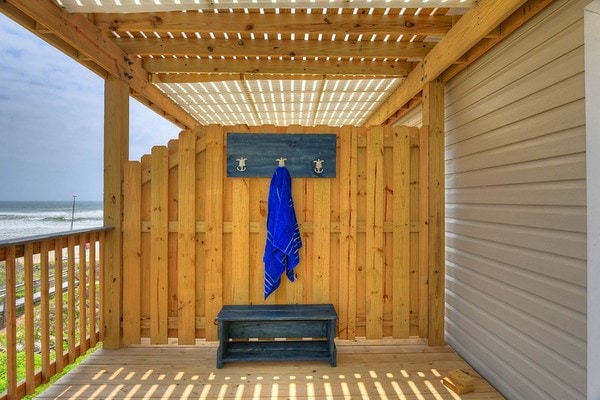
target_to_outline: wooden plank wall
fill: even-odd
[[[165,343],[170,338],[178,338],[180,344],[192,344],[195,338],[216,339],[215,317],[223,304],[263,304],[263,252],[265,241],[269,178],[227,178],[226,173],[226,134],[230,132],[251,133],[335,133],[337,137],[337,178],[294,178],[292,185],[294,201],[303,241],[296,283],[282,279],[282,285],[265,303],[333,303],[339,315],[338,336],[342,339],[421,336],[426,337],[430,328],[427,260],[420,253],[428,236],[420,237],[419,231],[424,225],[422,196],[428,196],[426,188],[420,188],[419,180],[423,178],[419,129],[406,127],[385,128],[327,127],[233,127],[207,126],[193,132],[185,131],[167,147],[156,147],[139,162],[130,162],[125,173],[124,270],[123,343],[134,344],[148,337],[153,344]]]

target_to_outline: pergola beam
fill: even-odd
[[[406,62],[380,61],[331,61],[321,60],[317,61],[287,60],[246,60],[240,59],[234,60],[212,59],[173,59],[153,58],[144,60],[144,67],[150,73],[176,73],[193,74],[206,73],[251,74],[279,74],[288,75],[292,74],[327,75],[352,75],[398,77],[406,77],[411,70],[410,64]]]
[[[25,0],[7,0],[0,3],[0,7],[12,6],[43,26],[58,38],[80,53],[87,62],[91,61],[103,69],[109,75],[120,79],[128,83],[132,90],[149,101],[155,109],[159,109],[167,117],[180,126],[194,128],[198,122],[176,104],[148,82],[147,74],[140,62],[132,60],[82,14],[67,14],[52,1],[48,0],[40,0],[33,2]]]
[[[526,2],[526,0],[482,0],[468,11],[436,46],[411,72],[403,83],[366,122],[366,126],[380,125],[422,90],[427,83],[436,79],[449,67],[475,45],[504,20]]]
[[[417,42],[345,41],[269,40],[260,39],[256,40],[176,38],[169,39],[155,38],[142,39],[132,38],[114,39],[117,46],[130,56],[154,56],[167,55],[171,56],[232,57],[291,57],[297,59],[304,57],[315,58],[313,57],[337,59],[339,57],[346,58],[411,59],[422,59],[434,48],[434,43],[428,42]]]
[[[294,14],[223,13],[173,12],[153,12],[151,13],[132,13],[126,14],[104,13],[94,15],[94,23],[100,30],[119,32],[156,32],[160,33],[173,32],[212,32],[216,34],[231,33],[303,34],[308,33],[331,35],[357,34],[364,33],[383,35],[396,35],[443,36],[451,29],[454,17],[448,16],[383,15],[345,14],[330,15],[298,13]]]
[[[282,80],[349,80],[372,79],[385,79],[395,76],[375,75],[345,75],[315,74],[256,74],[248,73],[249,74],[240,73],[210,74],[206,73],[190,73],[168,74],[159,73],[157,74],[150,74],[150,81],[153,83],[193,83],[214,82],[264,80],[271,80],[275,79]]]
[[[364,0],[342,1],[332,4],[330,0],[221,0],[217,2],[213,0],[180,0],[176,2],[157,2],[151,6],[151,10],[157,11],[157,7],[161,11],[226,9],[231,8],[262,8],[266,9],[281,8],[324,8],[328,7],[341,8],[385,8],[391,5],[390,0]],[[439,7],[470,8],[477,0],[429,0],[425,2],[412,1],[411,7],[417,7],[421,6],[431,8]],[[150,10],[141,4],[131,4],[131,2],[122,2],[126,4],[117,4],[117,2],[109,1],[102,5],[103,12],[142,12]],[[97,5],[95,0],[62,0],[64,5],[68,12],[97,12]]]

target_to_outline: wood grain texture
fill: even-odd
[[[154,184],[151,189],[151,202],[152,212],[151,216],[152,228],[150,234],[151,249],[150,260],[150,307],[151,323],[150,332],[152,343],[157,344],[166,344],[168,339],[167,323],[168,311],[168,196],[168,149],[163,146],[155,146],[152,150],[152,180]]]
[[[195,202],[196,192],[195,188],[196,136],[192,131],[183,131],[179,136],[179,161],[177,170],[178,176],[178,188],[177,205],[178,209],[177,262],[177,288],[178,310],[179,324],[177,334],[179,342],[183,344],[191,344],[195,342],[196,292],[196,223]]]
[[[141,245],[141,162],[128,162],[125,167],[124,182],[123,247],[123,263],[127,266],[123,274],[123,286],[129,289],[123,299],[123,344],[130,344],[139,343],[141,333],[140,329],[141,313],[141,266],[140,257],[142,252]]]
[[[171,346],[137,347],[124,348],[115,352],[99,350],[40,395],[38,399],[53,399],[61,396],[75,399],[87,399],[95,396],[105,398],[116,392],[128,397],[144,399],[157,398],[267,398],[326,399],[342,396],[350,398],[387,398],[455,400],[499,400],[504,398],[448,346],[429,347],[421,340],[394,341],[388,340],[337,340],[337,368],[332,368],[325,362],[313,362],[228,363],[222,370],[215,369],[217,344],[200,341],[194,346],[175,347]],[[455,369],[463,370],[475,378],[474,392],[462,396],[452,393],[442,385],[442,378]]]
[[[383,232],[384,210],[383,199],[384,179],[383,156],[383,128],[377,127],[369,130],[367,134],[367,164],[366,213],[365,217],[366,223],[366,262],[365,266],[366,274],[366,311],[367,315],[366,336],[371,339],[381,338],[383,334],[383,307],[384,285],[384,264],[383,249],[384,243]]]
[[[220,309],[223,303],[223,205],[222,201],[223,197],[224,157],[224,137],[221,127],[211,126],[205,128],[205,134],[207,139],[206,154],[206,171],[210,171],[206,175],[206,204],[206,221],[207,225],[206,240],[206,271],[205,286],[206,316],[208,320],[213,321]],[[206,326],[206,337],[210,340],[216,339],[216,326]]]
[[[429,320],[428,343],[432,345],[441,345],[445,343],[444,321],[445,307],[445,148],[444,135],[445,131],[444,124],[444,84],[439,79],[426,84],[423,93],[423,121],[429,128],[428,176],[429,198],[428,224],[429,228],[427,240],[429,249],[428,254],[429,312],[428,316]]]
[[[104,225],[115,228],[105,235],[105,266],[102,279],[104,281],[103,298],[105,302],[103,307],[104,335],[104,347],[109,348],[120,348],[122,340],[121,324],[122,314],[122,273],[123,269],[122,260],[123,243],[122,234],[123,190],[122,186],[123,178],[123,168],[128,158],[129,148],[129,86],[119,79],[110,77],[105,80],[104,133]]]
[[[393,130],[393,157],[395,161],[395,167],[392,172],[393,176],[393,271],[392,278],[393,293],[392,297],[393,305],[393,338],[407,338],[410,334],[410,215],[410,127],[399,127]]]
[[[224,304],[263,304],[264,253],[269,178],[233,178],[225,176],[226,133],[232,131],[256,134],[267,132],[303,134],[332,133],[338,137],[337,178],[330,179],[293,178],[292,193],[303,242],[296,280],[292,285],[284,279],[280,288],[267,300],[269,304],[303,304],[319,302],[334,303],[340,317],[337,335],[343,338],[427,335],[429,318],[428,271],[422,251],[428,251],[427,222],[420,219],[421,208],[429,204],[420,198],[429,184],[419,185],[428,164],[421,166],[419,160],[427,161],[427,156],[421,156],[418,129],[390,128],[272,127],[225,127],[209,126],[195,130],[195,156],[188,154],[192,167],[183,166],[180,154],[186,147],[183,136],[168,146],[174,153],[168,156],[169,180],[177,180],[178,184],[168,183],[168,197],[180,210],[193,208],[196,215],[194,224],[185,227],[179,216],[170,216],[166,227],[170,240],[182,243],[168,245],[168,258],[176,258],[185,241],[195,235],[195,317],[186,317],[170,311],[164,322],[170,337],[179,337],[178,329],[194,330],[195,338],[216,338],[216,330],[211,322]],[[140,341],[149,336],[154,317],[147,303],[152,303],[150,271],[153,228],[151,198],[154,183],[151,155],[142,161],[141,200],[142,264]],[[177,298],[177,310],[181,309],[180,299],[190,296],[188,283],[182,274],[184,263],[175,263],[167,281],[169,297]],[[173,171],[194,169],[194,179],[173,176]],[[193,191],[193,207],[184,204],[191,201],[189,186]],[[182,238],[184,228],[188,233],[188,239]]]

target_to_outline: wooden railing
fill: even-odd
[[[0,318],[4,318],[4,329],[6,360],[6,372],[3,384],[5,391],[0,394],[0,399],[19,399],[33,392],[40,385],[72,363],[100,340],[102,277],[104,234],[109,228],[102,227],[5,241],[0,241],[0,274],[4,273],[3,298]]]

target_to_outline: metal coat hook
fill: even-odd
[[[315,165],[315,167],[313,169],[314,172],[318,174],[322,174],[324,171],[323,166],[324,160],[322,159],[316,159],[318,160],[313,160],[313,162]]]
[[[236,168],[238,171],[243,172],[247,170],[246,162],[248,159],[244,157],[241,157],[235,160],[239,163],[238,164]]]
[[[278,161],[279,164],[277,165],[280,167],[284,167],[286,166],[285,162],[287,159],[288,158],[281,157],[275,160]]]

